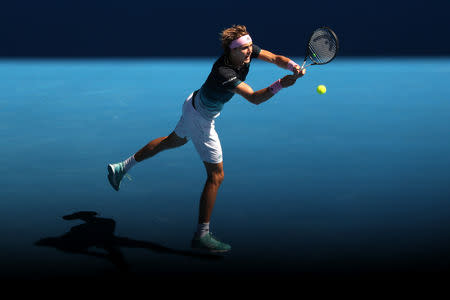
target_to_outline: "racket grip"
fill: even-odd
[[[302,65],[300,69],[302,70],[304,68],[306,61],[307,60],[305,60]]]
[[[281,79],[278,79],[278,80],[274,82],[274,83],[269,86],[269,90],[275,95],[277,93],[283,88],[281,84]]]

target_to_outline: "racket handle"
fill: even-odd
[[[309,64],[305,66],[305,63],[303,63],[301,69],[300,67],[301,70],[312,65],[314,63]]]
[[[306,60],[305,60],[302,65],[300,69],[303,69],[306,62]]]

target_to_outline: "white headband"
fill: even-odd
[[[252,43],[252,40],[250,36],[249,35],[245,35],[241,37],[231,42],[233,43],[230,44],[230,48],[233,49],[241,46],[248,43]]]

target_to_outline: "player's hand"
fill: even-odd
[[[301,71],[302,71],[300,66],[297,64],[293,67],[293,75],[298,76],[300,75]]]
[[[283,88],[289,87],[290,86],[294,84],[295,84],[296,80],[301,77],[306,73],[306,69],[302,69],[298,75],[287,75],[283,77],[280,81],[281,84]]]
[[[280,82],[283,88],[284,88],[294,85],[298,77],[295,75],[287,75],[282,78],[281,78]]]
[[[305,75],[306,71],[306,69],[301,69],[300,66],[296,65],[298,66],[295,66],[299,68],[297,69],[294,68],[294,77],[295,75],[298,79],[299,78]]]

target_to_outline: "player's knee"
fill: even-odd
[[[174,143],[174,147],[179,147],[184,145],[189,141],[185,138],[179,138],[181,139],[177,139]]]
[[[187,143],[189,141],[185,138],[182,138],[178,136],[173,132],[167,137],[166,137],[164,141],[167,148],[174,148],[179,147]]]
[[[208,180],[213,183],[219,185],[224,181],[224,174],[223,170],[217,170],[219,171],[210,172],[212,173],[208,174]]]

